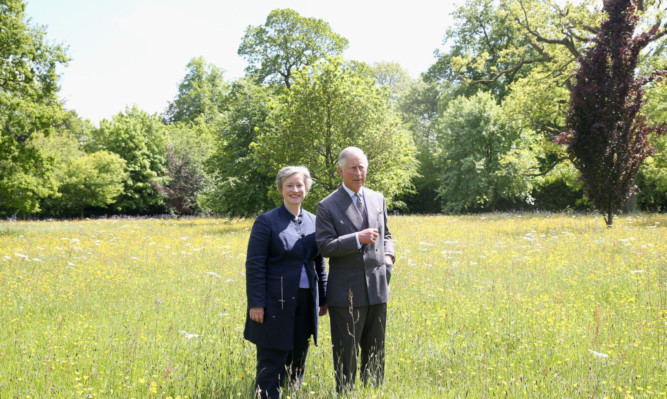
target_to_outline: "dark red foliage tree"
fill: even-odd
[[[193,214],[197,209],[197,195],[203,187],[204,183],[204,173],[196,167],[188,154],[175,154],[172,147],[167,147],[167,183],[163,185],[155,182],[150,182],[163,198],[169,212],[178,216],[186,214]]]
[[[650,30],[639,35],[634,34],[638,18],[636,14],[637,0],[605,0],[604,7],[606,18],[592,44],[580,59],[571,94],[570,107],[567,117],[567,131],[561,134],[558,141],[568,145],[567,150],[571,160],[580,173],[588,196],[603,214],[608,227],[612,227],[614,214],[620,209],[636,188],[634,184],[640,165],[655,150],[648,144],[648,136],[652,131],[660,134],[667,131],[667,125],[652,126],[648,124],[646,116],[640,111],[645,101],[643,95],[645,85],[651,81],[664,79],[667,75],[667,70],[655,71],[647,75],[636,75],[640,51],[649,44],[665,34],[665,29],[659,21]]]

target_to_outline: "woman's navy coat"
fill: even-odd
[[[262,347],[281,350],[292,350],[296,307],[302,266],[305,264],[314,303],[311,313],[313,320],[315,345],[317,340],[319,306],[326,305],[326,286],[327,278],[324,258],[319,254],[315,240],[315,216],[304,210],[297,220],[285,207],[281,206],[258,216],[253,225],[248,244],[246,264],[246,288],[248,304],[244,336],[248,340]],[[264,318],[263,325],[249,319],[249,310],[253,307],[264,307]]]

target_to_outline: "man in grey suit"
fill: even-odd
[[[361,347],[361,359],[360,378],[364,384],[370,383],[376,386],[384,381],[384,359],[386,319],[389,285],[395,256],[390,232],[387,226],[386,204],[383,195],[364,187],[368,163],[367,158],[361,149],[347,146],[338,157],[338,172],[344,181],[341,186],[318,204],[316,223],[316,242],[321,255],[330,258],[327,297],[330,319],[337,392],[342,392],[354,387],[359,349]]]

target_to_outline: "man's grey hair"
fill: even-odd
[[[346,165],[348,154],[354,154],[361,158],[362,164],[368,168],[368,160],[364,152],[359,147],[350,146],[342,150],[338,157],[338,166],[342,168]]]
[[[307,191],[309,191],[312,185],[312,181],[309,170],[304,166],[285,166],[277,172],[276,182],[276,186],[279,192],[281,191],[284,180],[295,174],[300,173],[303,177],[305,186]]]

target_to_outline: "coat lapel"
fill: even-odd
[[[339,198],[337,202],[341,205],[341,209],[350,221],[357,231],[361,230],[363,225],[363,221],[361,216],[358,210],[354,204],[351,198],[345,190],[341,185],[338,190],[338,194]]]
[[[379,224],[378,218],[382,211],[382,207],[381,202],[379,205],[375,200],[375,196],[368,190],[364,190],[365,196],[366,210],[368,217],[369,227],[374,228],[378,228]]]

